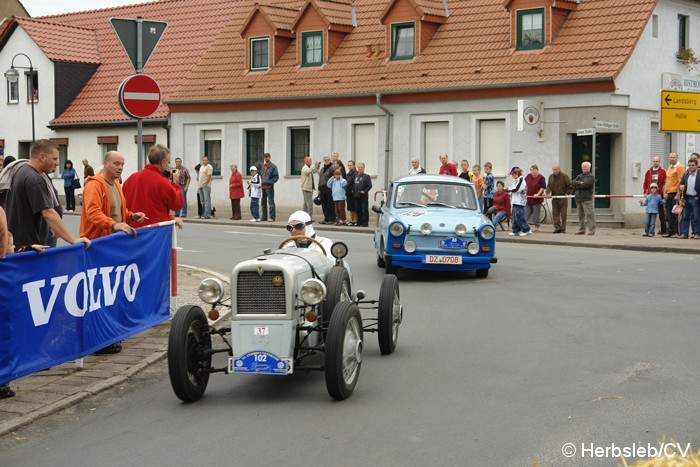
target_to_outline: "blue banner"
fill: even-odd
[[[0,384],[31,374],[37,371],[88,355],[108,345],[129,337],[169,319],[169,293],[171,257],[172,225],[138,228],[136,238],[121,232],[93,240],[91,247],[86,250],[82,244],[48,249],[43,253],[29,252],[10,255],[0,261]]]

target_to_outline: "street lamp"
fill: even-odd
[[[11,68],[5,72],[4,76],[5,76],[8,83],[17,83],[19,79],[19,73],[16,68],[24,69],[28,69],[30,74],[30,80],[29,78],[30,86],[29,93],[31,104],[32,130],[32,143],[35,143],[35,128],[34,105],[34,69],[30,58],[25,53],[18,53],[13,58],[11,64]],[[29,67],[21,67],[19,66],[15,67],[14,60],[20,55],[25,57],[29,62]]]

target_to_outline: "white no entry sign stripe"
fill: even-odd
[[[123,92],[123,99],[144,100],[160,100],[160,95],[157,93],[153,93],[131,92]]]

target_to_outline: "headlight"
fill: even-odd
[[[472,255],[476,255],[479,251],[479,247],[478,243],[474,242],[470,242],[467,247],[468,253]]]
[[[492,239],[494,237],[495,233],[495,229],[490,225],[486,225],[481,229],[480,234],[483,239],[488,240]]]
[[[347,245],[341,242],[335,242],[331,247],[331,253],[333,257],[337,259],[341,259],[345,257],[348,253],[348,249]]]
[[[466,233],[467,229],[465,225],[463,224],[458,224],[455,228],[455,234],[458,236],[464,236]]]
[[[421,233],[426,236],[431,234],[433,229],[430,223],[424,223],[421,227]]]
[[[317,279],[308,279],[302,284],[299,292],[302,299],[307,305],[316,305],[324,299],[326,295],[326,288],[324,283]]]
[[[416,243],[412,241],[406,241],[404,244],[404,248],[406,252],[411,253],[415,252],[416,248]]]
[[[216,278],[208,278],[203,280],[200,284],[198,291],[199,298],[204,302],[210,304],[214,304],[220,301],[224,295],[224,285],[222,281]]]
[[[405,229],[404,228],[403,224],[400,222],[395,222],[393,223],[392,223],[389,230],[392,235],[397,237],[402,235],[403,234]]]

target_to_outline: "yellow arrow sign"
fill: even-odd
[[[700,93],[673,91],[661,91],[661,112],[660,131],[665,132],[700,132]]]

